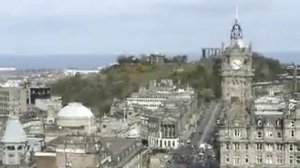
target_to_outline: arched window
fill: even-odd
[[[227,153],[225,157],[225,162],[228,163],[229,163],[230,159],[229,155]]]
[[[276,126],[279,127],[281,127],[281,120],[279,118],[276,122]]]
[[[260,118],[257,122],[257,124],[260,128],[262,126],[262,122]]]
[[[7,150],[15,150],[15,147],[13,146],[7,146]]]

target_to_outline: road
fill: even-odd
[[[199,146],[199,142],[204,143],[209,143],[209,141],[214,133],[214,132],[216,125],[217,116],[218,116],[221,109],[221,103],[218,101],[212,101],[206,111],[204,112],[204,116],[200,122],[200,123],[196,129],[196,132],[189,138],[191,138],[191,142],[190,144],[186,144],[173,152],[173,158],[170,165],[171,168],[183,168],[192,167],[205,168],[207,167],[212,168],[217,167],[216,161],[214,160],[208,159],[202,160],[194,156],[198,156],[197,146],[198,147]]]

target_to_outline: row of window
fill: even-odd
[[[165,100],[166,99],[152,99],[138,98],[128,98],[127,101],[134,102],[161,102]]]
[[[269,130],[268,130],[266,131],[265,132],[265,136],[271,138],[273,137],[273,132]],[[234,130],[234,137],[241,137],[241,131],[239,130]],[[257,134],[257,138],[263,138],[263,131],[258,131]],[[295,135],[295,131],[294,130],[290,130],[289,132],[289,136],[292,137],[296,136]],[[282,132],[277,132],[277,136],[275,137],[279,138],[282,138]]]
[[[267,144],[260,143],[256,143],[256,150],[261,151],[265,146],[265,150],[267,151],[271,151],[275,150],[279,151],[283,151],[284,147],[284,144],[279,144],[265,143]],[[237,143],[233,143],[232,146],[233,151],[234,150],[239,150],[243,149],[239,146],[243,145],[244,149],[247,150],[249,149],[249,145],[251,145],[247,143],[243,144]],[[300,152],[300,144],[287,144],[286,148],[290,150],[289,151],[296,151]],[[227,150],[231,149],[230,147],[231,145],[230,143],[226,143],[225,145],[225,149]],[[276,148],[273,147],[275,146]]]
[[[165,140],[151,139],[150,142],[151,145],[161,147],[159,148],[163,148],[163,146],[166,147],[175,148],[176,146],[175,141],[173,140]]]
[[[256,154],[255,163],[258,164],[283,164],[284,162],[284,157],[281,155],[276,155],[276,158],[275,163],[273,163],[275,158],[273,155],[269,154],[264,158],[263,159],[263,155],[259,154],[257,156]],[[249,164],[249,157],[248,155],[244,156],[244,160],[242,163],[242,159],[240,155],[235,155],[233,159],[233,165]],[[294,160],[294,156],[292,155],[290,155],[289,158],[289,164],[294,164],[294,162],[295,161],[296,161],[295,164],[300,164],[300,155],[296,156],[296,159]],[[225,163],[229,164],[231,159],[229,155],[227,154],[225,157]]]

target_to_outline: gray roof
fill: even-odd
[[[7,120],[6,125],[6,126],[4,134],[1,140],[1,142],[6,143],[15,143],[26,142],[27,138],[27,136],[24,130],[22,125],[19,120],[18,117],[11,117]]]
[[[113,155],[117,155],[121,153],[132,146],[134,146],[138,141],[135,139],[122,138],[114,137],[101,137],[100,140],[107,148]]]

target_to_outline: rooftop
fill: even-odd
[[[112,137],[101,137],[100,140],[107,148],[113,155],[121,153],[121,152],[137,143],[137,140],[133,139],[122,138]]]
[[[72,102],[74,103],[69,103],[68,105],[64,107],[58,112],[57,117],[60,118],[94,118],[94,114],[91,111],[91,110],[81,104],[82,103]]]
[[[12,116],[7,120],[6,125],[5,131],[1,141],[5,143],[15,143],[26,142],[27,138],[27,136],[20,121],[19,122],[19,118],[14,116]]]

